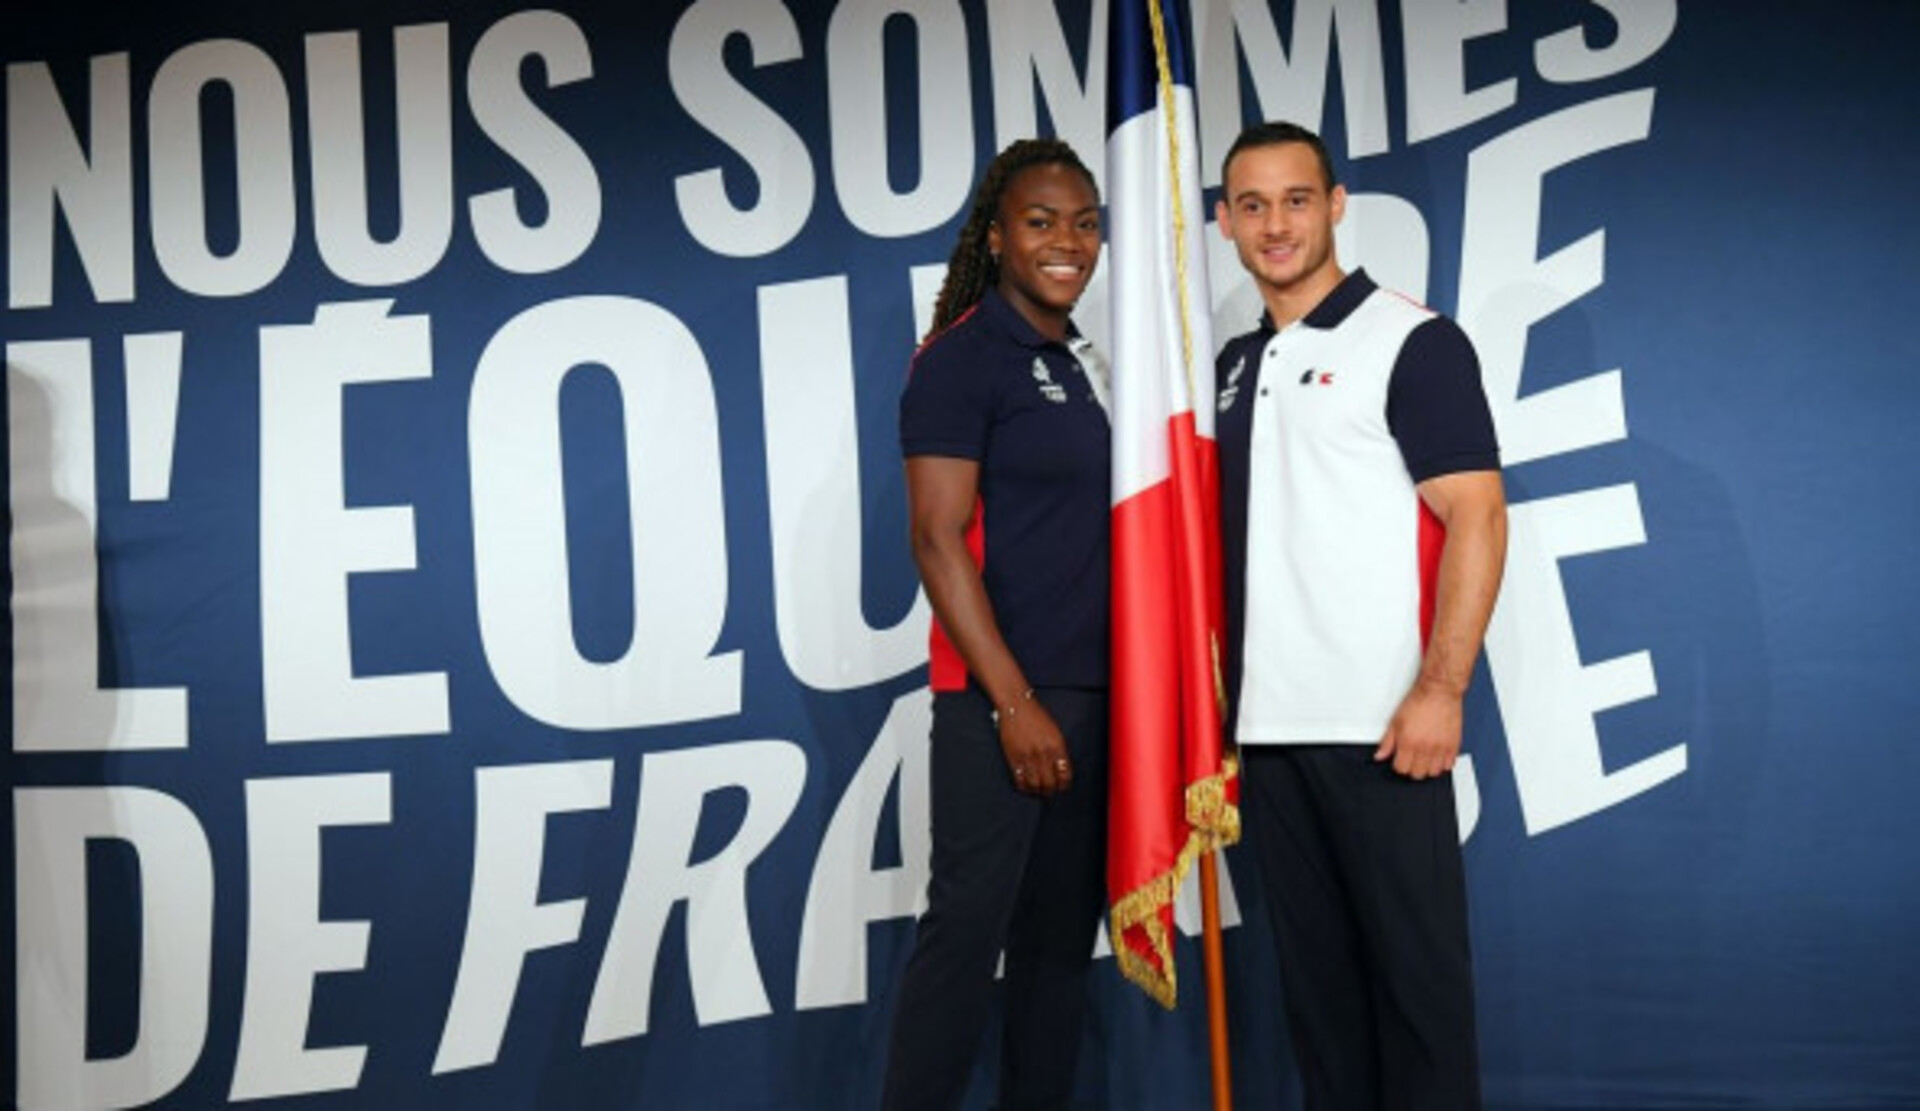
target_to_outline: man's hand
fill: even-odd
[[[1460,748],[1463,722],[1462,695],[1439,684],[1423,679],[1416,682],[1398,707],[1374,753],[1376,763],[1391,759],[1396,773],[1418,780],[1436,777],[1452,770]]]

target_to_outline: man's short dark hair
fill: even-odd
[[[1235,157],[1246,150],[1290,143],[1304,144],[1313,151],[1320,165],[1325,189],[1330,193],[1337,183],[1329,154],[1320,136],[1307,128],[1285,121],[1269,121],[1249,126],[1237,137],[1222,161],[1221,183],[1225,184],[1230,166]]]

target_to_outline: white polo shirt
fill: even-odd
[[[1236,687],[1234,737],[1239,743],[1375,743],[1417,675],[1432,617],[1433,591],[1445,531],[1417,495],[1416,482],[1447,473],[1498,468],[1497,445],[1472,346],[1454,322],[1387,290],[1356,271],[1305,318],[1276,332],[1269,324],[1229,343],[1219,359],[1219,422],[1228,585],[1230,685]]]

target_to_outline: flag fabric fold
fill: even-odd
[[[1172,943],[1174,898],[1193,860],[1239,838],[1237,765],[1223,741],[1220,660],[1222,613],[1211,331],[1188,19],[1182,0],[1114,0],[1109,30],[1108,241],[1113,377],[1113,581],[1112,756],[1108,877],[1113,948],[1122,972],[1168,1008],[1178,999]]]

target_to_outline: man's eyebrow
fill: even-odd
[[[1281,186],[1272,195],[1282,198],[1322,195],[1323,189],[1310,183]],[[1257,188],[1249,188],[1225,197],[1228,204],[1236,204],[1249,200],[1264,200],[1270,195]]]

